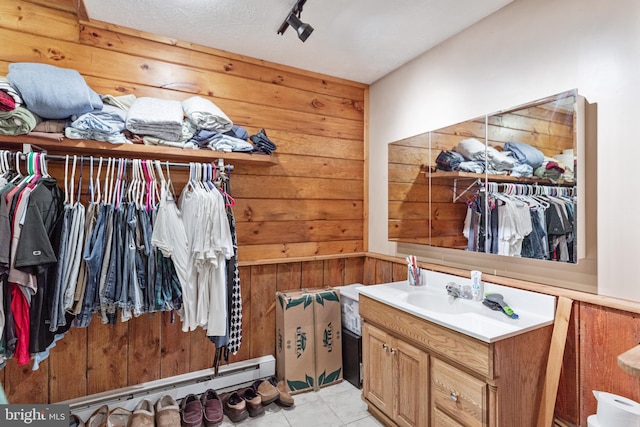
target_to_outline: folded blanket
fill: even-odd
[[[134,136],[134,143],[139,143],[141,142],[146,145],[161,145],[179,148],[196,149],[201,148],[196,144],[190,141],[196,132],[195,125],[189,120],[184,120],[182,126],[182,132],[180,137],[178,140],[174,141],[165,140],[160,138],[149,136],[145,136],[141,138],[138,135]]]
[[[232,129],[233,123],[222,110],[209,100],[198,96],[194,96],[183,101],[182,106],[186,115],[199,129],[214,130],[223,133]]]
[[[544,158],[544,154],[536,148],[526,143],[514,142],[507,142],[504,146],[503,153],[510,153],[511,156],[514,157],[519,164],[527,164],[535,169],[542,165]]]
[[[57,133],[64,133],[64,130],[68,123],[68,121],[64,120],[43,120],[42,122],[38,123],[34,129],[34,131],[40,132]]]
[[[7,81],[16,88],[23,100],[25,105],[29,110],[43,118],[50,119],[62,119],[74,115],[84,114],[93,110],[102,108],[102,102],[99,95],[88,86],[81,75],[75,70],[61,68],[45,64],[33,63],[13,63],[9,65],[9,72],[7,76]]]
[[[461,141],[459,143],[454,149],[457,152],[461,154],[468,160],[478,160],[482,161],[486,159],[492,170],[499,171],[504,171],[511,170],[516,164],[516,160],[502,153],[493,147],[489,146],[474,138],[469,138]]]
[[[107,142],[115,144],[130,144],[131,142],[125,137],[123,133],[105,133],[100,131],[94,130],[83,130],[72,127],[66,127],[65,130],[65,136],[70,139],[80,139],[93,140]]]
[[[218,133],[214,137],[209,140],[208,147],[211,149],[216,151],[231,152],[249,152],[253,150],[254,146],[245,140],[224,134]]]
[[[183,119],[184,115],[180,101],[166,100],[147,97],[140,97],[135,100],[128,112],[125,124],[127,129],[133,133],[153,136],[164,140],[173,141],[178,141],[182,135]]]
[[[128,111],[135,100],[136,96],[132,94],[116,96],[111,95],[107,94],[102,96],[102,100],[103,104],[106,104],[121,108],[126,111]]]
[[[124,130],[127,113],[123,109],[109,105],[104,105],[102,110],[96,110],[76,117],[72,117],[73,121],[70,126],[80,130],[89,130],[98,131],[107,134],[120,133]]]
[[[16,109],[9,112],[0,112],[0,134],[9,135],[23,135],[28,133],[34,129],[41,118],[34,114],[30,111],[23,107],[17,107]]]

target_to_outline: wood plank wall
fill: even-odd
[[[11,62],[38,62],[78,70],[92,88],[101,94],[148,96],[181,101],[196,94],[214,101],[236,124],[244,126],[251,135],[263,128],[277,145],[277,166],[236,165],[231,177],[231,191],[235,204],[244,308],[243,323],[243,346],[231,362],[275,353],[275,290],[347,284],[362,281],[365,220],[364,191],[364,115],[367,86],[196,45],[96,22],[80,22],[76,13],[76,0],[39,1],[0,0],[0,75],[5,75]],[[215,350],[201,330],[182,334],[179,320],[172,324],[169,314],[154,314],[109,327],[95,319],[87,329],[72,329],[56,346],[37,371],[17,366],[12,359],[0,373],[0,378],[11,402],[32,403],[54,402],[210,367]],[[171,172],[178,191],[186,180],[185,172]],[[50,168],[55,176],[60,177],[60,166]]]

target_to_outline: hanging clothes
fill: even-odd
[[[237,242],[227,180],[215,179],[211,165],[193,165],[193,178],[177,199],[174,194],[168,168],[166,181],[160,162],[106,159],[106,171],[102,179],[103,159],[99,162],[95,179],[93,158],[90,162],[88,187],[90,199],[86,205],[80,201],[84,159],[66,156],[64,192],[48,173],[29,169],[25,178],[18,172],[12,182],[4,172],[4,156],[0,153],[0,234],[6,237],[0,244],[0,368],[13,356],[23,365],[33,359],[35,371],[58,340],[62,339],[71,326],[87,327],[96,312],[103,323],[111,324],[156,311],[176,311],[182,319],[184,332],[202,326],[208,336],[220,341],[215,345],[226,355],[239,351],[242,335],[242,304],[237,257]],[[33,154],[36,166],[39,157]]]
[[[489,183],[486,201],[484,188],[469,202],[463,230],[463,234],[468,240],[468,251],[485,252],[508,256],[553,260],[564,262],[577,262],[576,240],[574,230],[576,197],[567,195],[570,190],[562,187],[532,186],[513,184],[501,184]],[[498,185],[505,185],[505,191],[498,191]],[[565,194],[559,197],[552,194]]]

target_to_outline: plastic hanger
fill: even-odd
[[[80,166],[78,184],[77,196],[76,203],[80,203],[81,198],[82,190],[83,172],[84,158],[83,156],[80,156]]]

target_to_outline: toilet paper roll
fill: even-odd
[[[597,391],[593,391],[598,402],[597,407],[597,412],[596,416],[599,427],[612,427],[627,426],[640,427],[640,403],[624,397],[609,393]]]
[[[587,420],[588,424],[588,427],[601,427],[597,419],[597,415],[596,414],[588,416]]]

